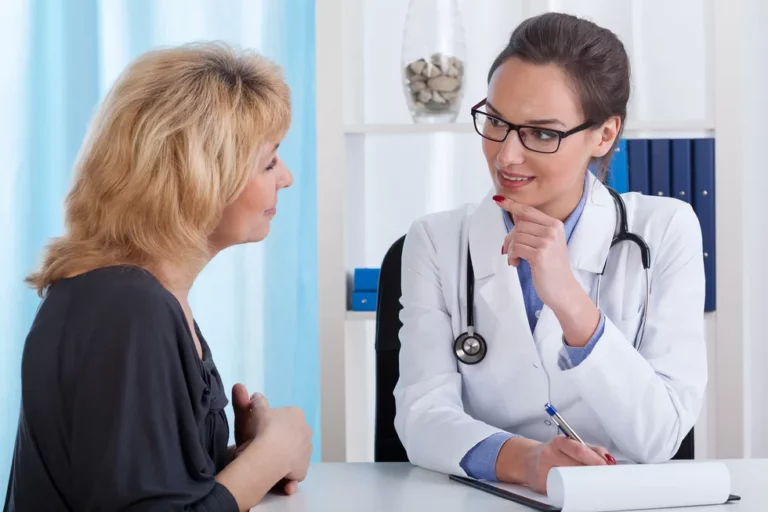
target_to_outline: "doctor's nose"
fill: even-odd
[[[502,168],[512,165],[518,165],[524,163],[525,159],[524,154],[526,150],[521,141],[517,132],[511,130],[503,143],[502,143],[496,158],[497,165]]]

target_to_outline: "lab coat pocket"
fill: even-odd
[[[629,342],[633,343],[640,327],[643,314],[643,306],[638,309],[640,310],[626,318],[617,319],[612,321],[617,328],[621,331]]]
[[[508,412],[506,406],[500,407],[505,401],[505,388],[504,383],[499,381],[489,366],[491,361],[487,359],[475,365],[460,365],[462,376],[464,392],[464,405],[467,412],[474,417],[479,417],[490,424],[501,425]]]

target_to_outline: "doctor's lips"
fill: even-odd
[[[505,172],[497,169],[498,181],[501,186],[508,189],[518,189],[523,187],[535,180],[535,177],[523,175],[522,174]]]
[[[264,212],[266,216],[274,216],[276,213],[276,207],[274,207],[269,209]]]

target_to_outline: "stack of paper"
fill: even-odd
[[[718,462],[693,462],[649,465],[632,465],[554,468],[549,473],[547,483],[548,501],[566,512],[606,512],[636,509],[651,509],[720,504],[729,500],[731,485],[730,474],[725,464]]]
[[[549,473],[547,483],[547,496],[540,495],[524,486],[464,479],[459,481],[505,498],[542,510],[560,510],[564,512],[612,512],[634,510],[668,509],[680,507],[713,505],[726,503],[730,499],[731,483],[730,474],[725,463],[714,462],[677,462],[661,464],[553,468]]]

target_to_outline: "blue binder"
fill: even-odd
[[[380,268],[356,268],[354,271],[354,283],[353,287],[354,291],[376,292],[378,289],[378,284],[380,272]]]
[[[676,139],[671,142],[672,158],[672,178],[671,195],[676,198],[691,204],[692,198],[692,170],[691,166],[692,162],[691,148],[692,142],[688,139]]]
[[[649,172],[649,145],[647,140],[637,139],[633,139],[628,141],[627,147],[628,151],[628,174],[629,190],[647,194],[650,192]]]
[[[716,307],[715,256],[715,142],[713,138],[707,139],[694,139],[692,144],[693,152],[692,170],[694,195],[692,201],[694,209],[699,219],[702,231],[706,285],[705,311],[714,311]]]
[[[629,191],[628,176],[628,163],[627,140],[620,140],[614,152],[609,169],[608,182],[609,186],[619,193],[624,193]]]
[[[375,311],[377,304],[377,293],[368,291],[354,291],[352,295],[352,302],[351,306],[353,311]]]
[[[668,197],[670,196],[670,187],[671,183],[670,168],[671,151],[670,150],[670,141],[666,139],[652,139],[650,142],[650,190],[653,195]]]

